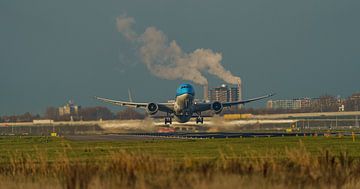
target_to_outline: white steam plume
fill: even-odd
[[[117,25],[118,31],[122,33],[125,37],[127,39],[137,45],[140,57],[142,61],[153,74],[161,78],[170,79],[179,79],[188,80],[198,84],[204,85],[209,83],[202,73],[207,72],[218,77],[228,83],[235,84],[241,82],[240,78],[232,75],[230,71],[226,70],[221,64],[222,57],[221,53],[214,52],[210,49],[197,49],[191,53],[187,53],[183,52],[180,46],[174,41],[168,42],[166,35],[161,31],[153,27],[148,27],[143,34],[139,35],[131,28],[135,21],[132,17],[121,16],[117,18]]]

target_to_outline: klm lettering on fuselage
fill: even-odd
[[[175,117],[178,122],[183,123],[188,122],[192,117],[196,117],[196,123],[203,123],[203,118],[200,113],[204,111],[211,110],[217,114],[221,112],[224,107],[237,106],[235,105],[243,104],[259,100],[273,96],[273,94],[258,97],[246,100],[230,102],[220,102],[216,101],[212,102],[206,102],[194,103],[195,95],[195,91],[192,85],[188,84],[181,84],[176,91],[175,102],[171,103],[154,103],[156,102],[143,103],[123,101],[113,100],[105,98],[97,97],[95,98],[104,102],[111,103],[116,105],[123,106],[138,108],[142,108],[146,110],[150,115],[154,115],[159,111],[166,112],[167,116],[165,118],[165,124],[172,124],[172,117]]]

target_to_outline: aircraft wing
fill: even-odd
[[[122,106],[136,108],[141,108],[146,109],[146,108],[149,103],[141,103],[133,102],[123,101],[115,100],[99,97],[94,97],[98,100],[108,103],[113,104],[118,106]],[[167,112],[169,113],[173,113],[174,111],[174,103],[155,103],[158,105],[159,109],[159,111]]]
[[[241,104],[245,104],[250,102],[257,101],[263,99],[268,98],[275,95],[276,94],[268,94],[270,95],[266,95],[258,97],[245,100],[240,101],[226,102],[221,103],[223,107],[229,107]],[[206,111],[212,109],[212,104],[211,102],[209,103],[196,103],[195,105],[194,112],[199,112]]]
[[[230,102],[226,102],[222,103],[224,107],[229,107],[234,105],[245,104],[250,102],[257,101],[263,99],[268,98],[275,95],[274,93],[271,94],[262,96],[250,99],[239,101]]]

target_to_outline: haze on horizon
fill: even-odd
[[[347,96],[359,91],[360,71],[360,26],[358,22],[360,15],[360,1],[354,0],[339,1],[335,0],[313,0],[293,1],[279,0],[269,1],[265,0],[221,1],[214,0],[202,1],[184,0],[186,1],[142,0],[103,1],[37,0],[32,1],[6,0],[0,2],[0,115],[29,112],[42,114],[47,106],[61,106],[70,99],[83,106],[107,106],[96,101],[92,97],[96,95],[127,100],[129,87],[132,91],[135,101],[164,101],[174,98],[176,88],[179,84],[187,81],[161,79],[151,74],[137,56],[135,49],[117,30],[116,18],[126,13],[137,21],[133,29],[142,34],[147,27],[153,26],[164,32],[170,41],[175,40],[184,52],[188,53],[200,48],[209,49],[222,54],[222,65],[234,75],[242,78],[244,98],[257,96],[270,92],[277,92],[276,98],[316,97],[325,94]],[[209,74],[205,74],[211,87],[220,85],[223,81]],[[202,97],[202,86],[195,85],[198,99]],[[253,106],[264,106],[264,101]]]

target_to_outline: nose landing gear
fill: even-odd
[[[200,123],[203,124],[203,117],[200,116],[196,118],[196,124]]]
[[[199,116],[197,117],[196,118],[196,124],[200,123],[203,124],[203,120],[204,120],[202,116],[201,117],[201,112],[199,112],[195,113]]]
[[[165,125],[169,124],[170,126],[172,123],[172,117],[168,114],[165,118],[164,123],[165,121]]]

